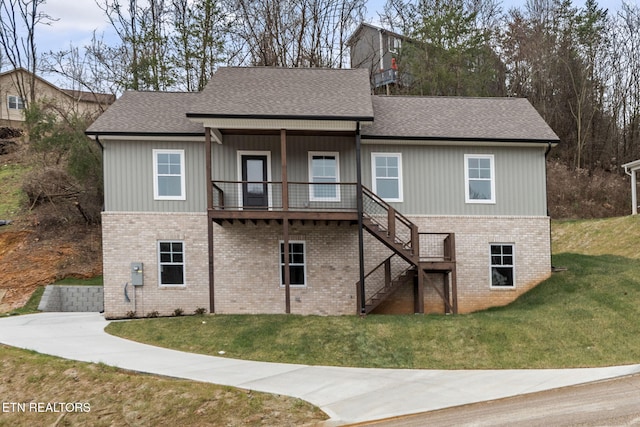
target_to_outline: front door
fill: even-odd
[[[267,167],[267,155],[241,155],[242,178],[243,208],[261,208],[266,209],[268,205]]]

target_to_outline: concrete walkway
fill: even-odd
[[[134,371],[207,382],[296,397],[307,401],[319,407],[330,416],[329,424],[336,425],[387,418],[534,392],[639,373],[640,365],[617,367],[580,369],[518,370],[469,370],[465,371],[377,369],[345,368],[254,362],[180,352],[137,343],[109,335],[103,331],[108,323],[99,313],[42,313],[0,319],[0,343],[74,360],[103,363]]]

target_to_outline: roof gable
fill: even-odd
[[[442,97],[390,96],[373,96],[375,119],[372,126],[363,128],[363,138],[468,140],[521,141],[533,141],[558,142],[558,137],[526,99],[518,98],[476,98]]]
[[[276,68],[261,67],[233,68],[220,68],[187,112],[187,117],[200,118],[245,118],[334,120],[373,121],[373,109],[370,96],[369,74],[365,69]]]

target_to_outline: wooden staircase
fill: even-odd
[[[445,313],[457,313],[457,293],[455,251],[455,237],[453,233],[420,233],[417,226],[368,189],[363,186],[363,227],[373,236],[392,251],[392,255],[365,275],[364,298],[365,315],[369,313],[387,299],[397,290],[410,282],[414,282],[414,304],[416,313],[424,313],[423,283],[425,273],[443,273],[443,284],[442,289],[430,283],[443,300]],[[422,239],[428,246],[421,253],[420,244]]]

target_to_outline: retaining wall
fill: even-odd
[[[39,311],[60,312],[102,312],[104,309],[104,290],[103,286],[79,286],[57,285],[48,285],[45,290],[38,307]]]

